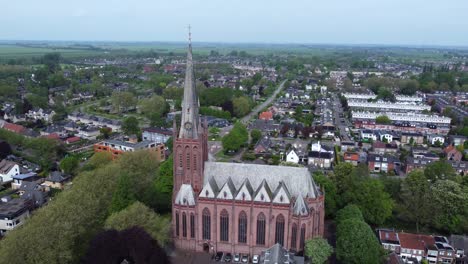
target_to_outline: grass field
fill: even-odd
[[[30,47],[11,44],[1,45],[0,43],[0,59],[6,59],[25,58],[38,57],[42,56],[47,53],[55,52],[59,52],[64,57],[77,57],[90,56],[100,54],[104,54],[104,51],[99,51],[80,49],[76,49],[70,48],[70,49],[47,47]]]

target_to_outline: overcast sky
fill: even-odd
[[[316,43],[339,44],[378,44],[443,45],[468,46],[468,0],[462,0],[165,0],[80,0],[76,1],[60,0],[0,0],[0,40],[99,40],[122,41],[186,41],[187,24],[192,24],[193,40],[207,42]]]

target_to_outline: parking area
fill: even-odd
[[[213,256],[212,261],[212,263],[220,262],[227,263],[252,263],[254,264],[259,263],[259,259],[260,257],[259,255],[255,255],[251,256],[247,254],[236,253],[218,252]]]

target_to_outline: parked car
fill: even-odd
[[[232,258],[232,257],[231,253],[226,253],[225,258],[224,256],[224,261],[227,262],[231,262]]]
[[[259,255],[253,255],[252,259],[252,263],[254,264],[258,264],[259,262]]]
[[[244,255],[246,254],[242,255],[242,263],[248,263],[249,259],[248,255]]]
[[[223,255],[223,253],[221,252],[217,252],[214,259],[216,260],[214,261],[220,261],[222,259]]]
[[[233,262],[235,263],[239,263],[241,259],[240,258],[240,254],[236,253],[235,255],[234,253]]]

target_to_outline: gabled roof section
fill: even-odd
[[[219,189],[214,178],[211,178],[205,185],[200,193],[200,195],[198,196],[205,198],[215,198],[219,192]]]
[[[298,196],[295,202],[293,210],[293,214],[296,215],[300,216],[304,216],[308,215],[309,211],[309,210],[302,196]]]
[[[236,193],[236,189],[230,177],[228,180],[221,189],[217,196],[218,199],[234,199]]]
[[[192,206],[195,205],[195,199],[194,192],[191,185],[187,184],[182,184],[177,195],[175,200],[175,204],[182,205]]]
[[[242,200],[251,201],[253,196],[254,192],[249,180],[247,179],[246,178],[244,182],[241,186],[237,194],[235,199],[238,200]]]
[[[254,201],[261,202],[271,202],[272,197],[272,193],[270,188],[268,185],[267,181],[264,179],[260,185],[255,193],[254,197]]]
[[[280,182],[280,183],[273,194],[273,203],[282,204],[289,204],[291,200],[291,197],[287,188],[283,181]]]

